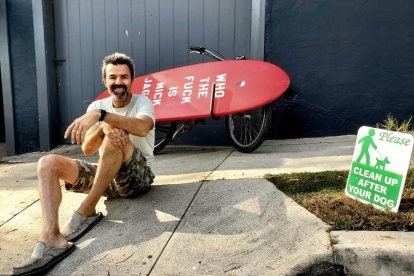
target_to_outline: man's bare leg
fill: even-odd
[[[67,245],[67,241],[60,232],[58,216],[59,208],[62,201],[62,194],[59,179],[69,183],[74,183],[78,177],[79,171],[75,161],[67,157],[56,155],[48,155],[40,159],[38,163],[38,188],[40,197],[42,212],[42,229],[39,241],[43,241],[48,247],[62,247]],[[85,216],[89,216],[95,213],[97,203],[107,187],[118,171],[123,162],[129,159],[133,151],[133,147],[130,142],[124,149],[114,147],[106,138],[103,144],[104,150],[102,156],[99,161],[98,167],[93,186],[90,192],[77,211]]]
[[[40,198],[42,213],[42,229],[40,237],[40,241],[42,241],[49,247],[62,247],[67,245],[67,241],[60,232],[59,227],[58,213],[60,205],[62,201],[62,194],[59,179],[61,179],[71,183],[75,182],[78,176],[78,168],[74,160],[62,156],[54,155],[48,155],[40,159],[38,163],[37,173],[38,177],[38,189]]]
[[[106,137],[102,144],[103,151],[98,163],[97,171],[95,176],[93,185],[90,191],[85,199],[80,206],[77,211],[84,216],[90,216],[96,213],[96,206],[100,198],[119,170],[123,162],[127,161],[132,155],[134,148],[131,142],[130,142],[122,149],[114,146]]]

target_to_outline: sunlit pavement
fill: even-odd
[[[329,232],[328,226],[275,188],[273,184],[263,179],[263,175],[291,172],[307,172],[349,169],[356,137],[351,136],[321,138],[267,141],[254,153],[246,154],[240,153],[229,147],[197,147],[169,146],[157,157],[153,168],[157,177],[150,192],[137,198],[108,200],[102,198],[98,205],[98,210],[104,212],[105,218],[80,240],[75,251],[51,270],[50,274],[151,274],[220,275],[224,274],[241,275],[286,275],[304,272],[321,263],[333,263],[345,267],[345,271],[352,274],[375,275],[413,275],[414,237],[413,232]],[[0,159],[5,163],[0,164],[0,203],[0,274],[11,273],[13,265],[18,264],[29,257],[40,232],[40,207],[36,187],[36,162],[44,153],[34,153]],[[86,195],[64,192],[59,220],[64,223]],[[78,146],[65,145],[51,152],[84,159]],[[94,162],[98,160],[95,156],[87,160]]]

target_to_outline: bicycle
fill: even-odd
[[[230,139],[232,146],[237,150],[241,152],[248,153],[254,151],[263,143],[265,136],[268,132],[271,124],[272,114],[271,106],[270,103],[255,109],[237,113],[226,115],[225,126],[226,124],[226,132]],[[157,122],[155,127],[156,133],[156,138],[155,142],[154,153],[158,153],[179,136],[191,130],[193,126],[203,121],[203,119],[193,119],[191,120],[185,120],[165,122]],[[196,53],[207,56],[218,61],[224,61],[225,57],[218,52],[202,47],[191,47],[190,49],[190,53]],[[213,90],[211,105],[210,109],[214,110],[214,95],[215,91]],[[238,56],[235,60],[243,60],[247,58],[244,56]],[[214,115],[211,111],[211,117],[215,119],[219,119]]]

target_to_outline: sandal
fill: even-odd
[[[75,211],[71,218],[60,230],[64,237],[69,241],[73,242],[78,240],[84,235],[95,225],[104,217],[101,212],[89,217],[86,217]]]
[[[60,247],[52,248],[47,246],[44,242],[38,241],[35,246],[33,252],[31,256],[27,261],[20,265],[13,268],[13,275],[31,275],[38,274],[42,273],[51,268],[57,263],[71,253],[72,253],[75,248],[75,244],[70,242],[68,244],[66,247]]]

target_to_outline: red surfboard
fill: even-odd
[[[133,94],[141,94],[150,98],[153,103],[157,121],[169,121],[204,118],[214,116],[220,116],[250,110],[267,104],[275,100],[285,92],[290,83],[288,75],[279,67],[267,62],[256,60],[226,60],[186,66],[154,73],[135,78],[131,89]],[[97,99],[100,99],[111,96],[106,89]]]

